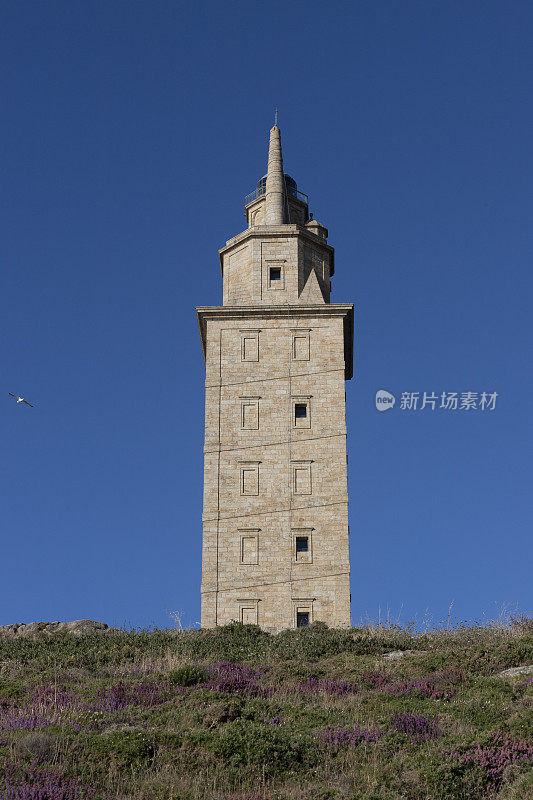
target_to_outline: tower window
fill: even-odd
[[[258,343],[256,337],[244,337],[242,350],[243,356],[243,361],[258,361]]]
[[[315,617],[313,605],[314,603],[314,599],[308,598],[293,598],[293,626],[298,627],[305,627],[310,625],[314,621]]]
[[[264,266],[264,273],[266,280],[267,287],[265,288],[276,290],[284,290],[285,288],[284,261],[280,259],[274,260],[267,260]]]
[[[311,408],[310,404],[311,400],[310,396],[303,396],[292,399],[293,415],[293,427],[300,428],[311,428]]]
[[[241,620],[242,624],[257,624],[257,605],[251,607],[241,607]]]
[[[241,397],[241,429],[246,430],[257,430],[259,427],[259,397]]]
[[[303,419],[307,418],[307,403],[295,403],[295,419]]]
[[[292,337],[292,358],[295,360],[310,361],[310,330],[294,329]]]
[[[242,462],[240,466],[240,495],[259,495],[259,462]]]
[[[259,361],[259,330],[241,330],[241,361]]]
[[[255,469],[248,469],[242,471],[242,494],[257,494],[257,474]]]
[[[254,598],[250,598],[246,599],[240,599],[237,619],[244,624],[258,624],[258,610],[259,600]]]
[[[240,558],[240,564],[258,564],[259,560],[258,545],[258,532],[253,532],[248,530],[243,533],[241,531]]]
[[[311,461],[296,461],[292,463],[292,488],[294,493],[308,495],[312,493],[311,482]]]
[[[312,544],[312,529],[293,529],[292,535],[293,535],[292,555],[293,563],[302,564],[309,564],[313,563]],[[305,608],[300,610],[306,610]]]

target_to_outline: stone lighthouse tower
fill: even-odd
[[[219,253],[223,282],[223,305],[196,309],[206,367],[205,402],[205,461],[203,521],[202,627],[211,627],[235,621],[258,624],[266,630],[277,631],[323,621],[332,627],[350,626],[349,555],[345,395],[345,380],[352,377],[353,345],[353,304],[330,304],[331,279],[334,273],[334,249],[327,243],[328,230],[309,216],[308,200],[283,168],[280,131],[276,124],[270,132],[267,173],[244,202],[248,228],[228,241]]]

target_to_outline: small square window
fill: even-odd
[[[258,353],[257,338],[253,337],[244,337],[243,342],[243,361],[258,361]]]
[[[283,261],[278,260],[271,262],[267,262],[265,266],[265,271],[264,273],[266,281],[266,288],[277,291],[285,289],[285,266]]]
[[[242,473],[242,494],[257,494],[257,473],[255,469],[245,469]]]
[[[256,533],[255,535],[241,535],[241,554],[240,563],[245,564],[258,564],[258,537]]]
[[[240,466],[240,495],[259,495],[259,463],[248,463]]]
[[[297,599],[293,598],[293,626],[298,627],[304,627],[308,626],[313,622],[315,618],[313,606],[314,599],[308,598],[301,598]]]
[[[312,543],[312,529],[293,529],[293,563],[300,564],[313,564]]]
[[[257,430],[259,427],[259,401],[254,399],[246,399],[241,402],[241,429],[246,430]]]
[[[252,607],[241,607],[241,620],[242,624],[257,624],[257,606]]]
[[[294,494],[302,494],[307,495],[312,493],[311,484],[311,462],[300,462],[293,464],[292,470],[293,474],[292,478],[293,490]]]
[[[292,425],[296,428],[311,428],[311,413],[310,398],[301,397],[292,399],[293,411],[293,420]]]
[[[310,494],[310,470],[306,467],[301,468],[295,468],[294,489],[295,493],[304,494]]]
[[[241,361],[259,361],[259,331],[243,330],[241,332]]]
[[[293,339],[292,356],[294,360],[310,361],[310,335],[309,331],[298,331],[297,333],[293,333]]]
[[[307,419],[307,403],[295,403],[295,419]]]
[[[258,599],[239,599],[239,613],[238,620],[244,624],[258,624]]]

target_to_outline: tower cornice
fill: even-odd
[[[225,246],[218,251],[219,255],[221,273],[223,276],[223,262],[224,256],[234,248],[251,239],[267,239],[284,238],[292,236],[299,236],[306,240],[314,246],[322,248],[330,254],[330,275],[334,275],[334,247],[328,244],[325,239],[302,226],[285,224],[277,226],[256,226],[245,230],[227,241]]]
[[[319,317],[324,318],[339,317],[343,318],[344,341],[345,379],[351,379],[353,375],[354,304],[288,305],[226,306],[197,307],[196,310],[202,345],[204,362],[206,357],[206,347],[207,321],[236,319],[240,322],[247,320],[256,322],[258,318],[286,319],[294,323],[297,320]]]

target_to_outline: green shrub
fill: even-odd
[[[533,662],[533,640],[530,636],[523,639],[509,638],[499,641],[490,642],[490,640],[470,646],[450,646],[420,656],[419,664],[429,670],[438,670],[448,668],[456,668],[480,676],[484,675],[489,676],[505,668]]]
[[[204,738],[202,744],[233,767],[248,766],[260,767],[262,772],[271,775],[284,770],[295,769],[305,763],[309,764],[314,758],[314,751],[311,741],[291,736],[290,732],[282,728],[257,723],[242,719],[238,719],[228,723],[214,735]]]
[[[206,670],[200,667],[193,665],[185,665],[183,666],[171,671],[168,676],[170,683],[177,686],[188,687],[202,683],[208,680],[208,674]]]
[[[20,697],[25,694],[25,687],[21,683],[14,681],[0,681],[0,698],[5,697],[13,698]]]
[[[468,785],[468,777],[465,773],[465,767],[449,759],[433,757],[424,762],[421,767],[421,776],[428,789],[427,796],[441,800],[475,800],[476,795],[467,793],[472,789]]]
[[[106,762],[116,766],[119,770],[135,765],[139,765],[152,759],[154,754],[154,747],[146,733],[139,730],[119,730],[103,735],[89,735],[86,745],[86,751],[89,759],[94,762]]]

